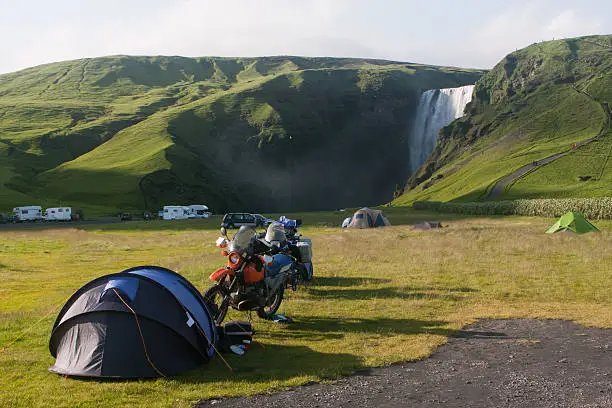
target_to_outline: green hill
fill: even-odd
[[[553,197],[595,197],[612,195],[612,134],[610,130],[610,107],[612,103],[612,35],[568,39],[535,44],[510,54],[476,83],[473,100],[467,107],[465,116],[441,130],[436,149],[429,159],[409,180],[404,194],[393,203],[406,206],[416,200],[445,201],[475,201],[489,199],[502,199]],[[507,183],[500,183],[501,195],[491,194],[495,184],[520,168],[531,165],[537,165],[524,175]],[[567,154],[542,166],[544,159],[559,153]]]
[[[121,210],[154,210],[165,204],[205,203],[217,212],[229,210],[307,210],[382,203],[391,199],[396,186],[408,178],[406,165],[407,137],[420,94],[424,89],[459,86],[476,82],[482,71],[375,60],[285,57],[249,58],[204,58],[115,56],[47,64],[0,76],[0,194],[0,212],[18,205],[37,204],[44,206],[71,205],[90,214],[111,214]]]

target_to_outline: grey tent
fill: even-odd
[[[440,222],[429,222],[425,221],[427,222],[422,222],[414,225],[412,229],[423,230],[427,230],[431,229],[442,228],[442,226]]]
[[[350,223],[349,222],[348,228],[370,228],[387,226],[391,225],[387,219],[384,215],[382,211],[369,208],[365,207],[356,211],[353,216]]]
[[[49,344],[50,351],[56,362],[49,370],[57,374],[82,377],[111,378],[146,378],[173,375],[195,368],[213,358],[217,332],[215,323],[200,294],[186,279],[174,272],[164,268],[152,266],[142,266],[95,279],[76,291],[61,310],[54,324]]]

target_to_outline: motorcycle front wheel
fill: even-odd
[[[217,324],[221,324],[227,313],[229,305],[230,295],[228,290],[226,287],[219,285],[213,285],[204,293],[203,297],[208,308],[212,315],[213,319]]]
[[[282,285],[277,291],[274,295],[269,305],[266,305],[265,307],[257,309],[257,314],[260,318],[265,319],[269,319],[276,313],[280,306],[282,302],[284,294],[284,285]]]

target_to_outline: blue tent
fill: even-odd
[[[93,280],[75,292],[61,310],[54,324],[49,344],[50,351],[57,361],[49,370],[58,374],[84,377],[143,378],[174,375],[197,367],[213,358],[217,334],[215,323],[200,293],[182,276],[170,270],[154,266],[140,266]]]

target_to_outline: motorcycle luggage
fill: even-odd
[[[217,327],[217,331],[219,335],[218,348],[223,352],[227,352],[231,351],[231,345],[237,345],[250,344],[253,335],[255,331],[250,322],[238,320],[233,320]]]
[[[313,276],[313,266],[311,262],[301,263],[301,262],[296,264],[296,268],[297,274],[300,280],[308,282],[312,280]]]
[[[301,239],[297,242],[297,246],[300,252],[300,258],[301,262],[312,262],[312,243],[311,239],[305,238],[299,238]]]

